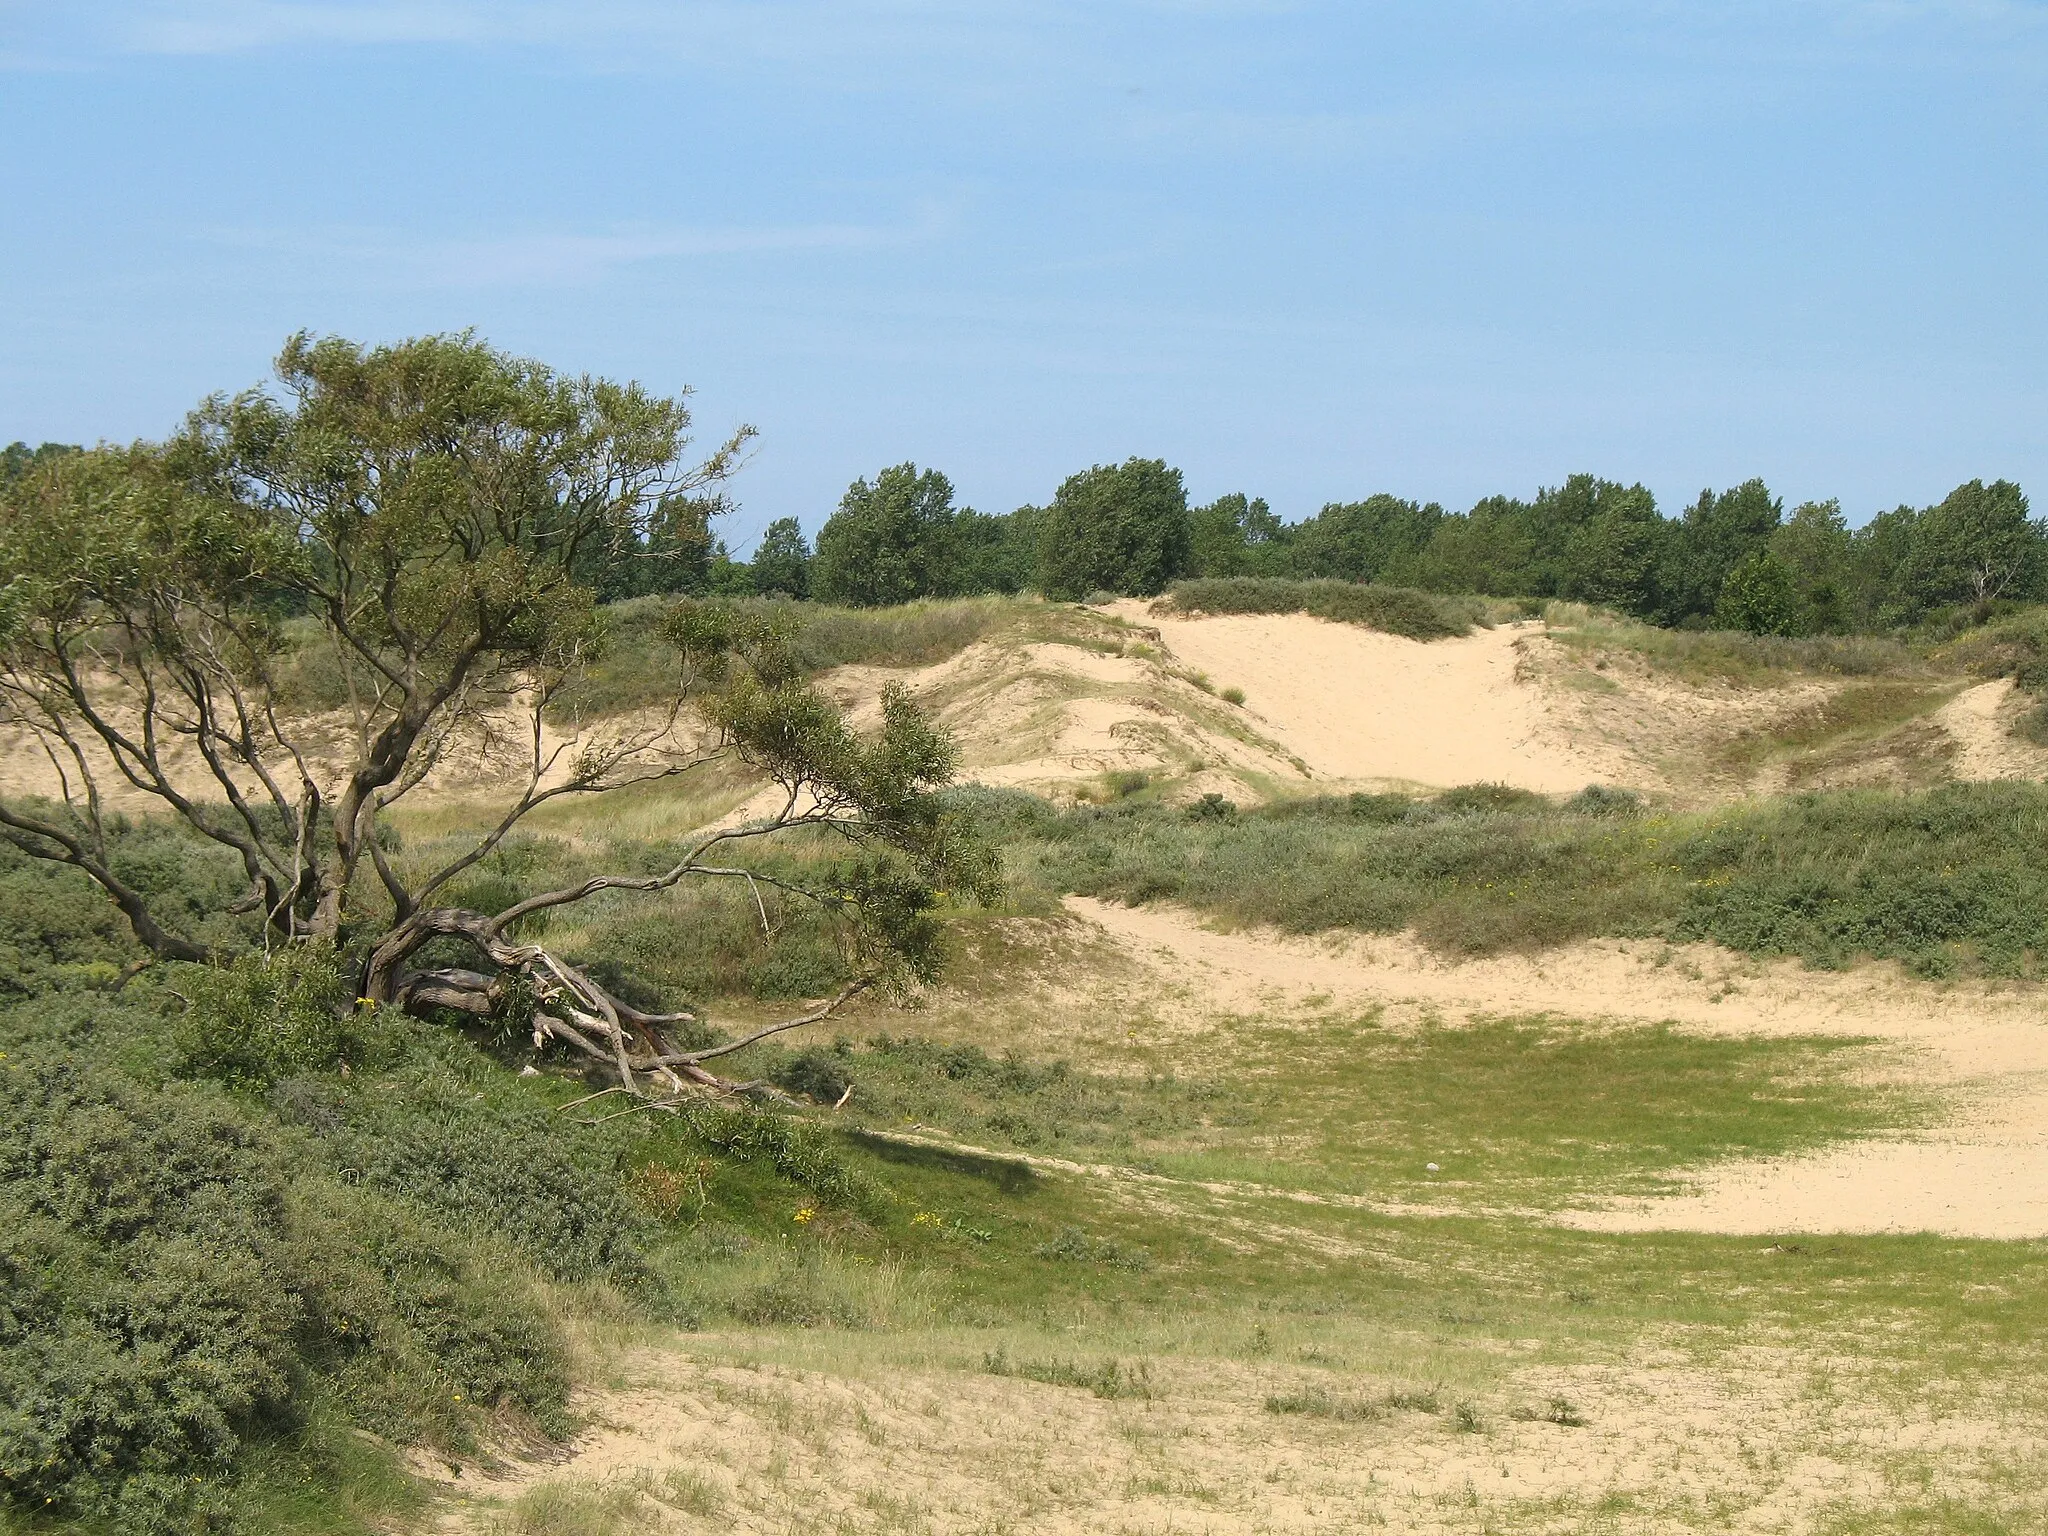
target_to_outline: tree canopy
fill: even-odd
[[[885,698],[880,734],[862,741],[797,673],[784,634],[773,622],[686,598],[667,622],[683,664],[666,714],[609,729],[550,731],[548,705],[606,643],[594,575],[646,554],[682,508],[713,506],[748,434],[691,459],[687,402],[600,379],[566,376],[459,334],[369,349],[336,339],[291,338],[277,361],[278,389],[209,398],[168,441],[43,457],[0,492],[0,717],[38,742],[53,773],[50,798],[0,800],[0,835],[24,854],[74,867],[100,886],[151,953],[170,960],[215,961],[239,947],[307,944],[345,951],[360,968],[359,996],[422,1013],[520,1014],[535,1034],[611,1065],[629,1088],[644,1074],[675,1087],[707,1071],[664,1033],[679,1017],[639,1012],[521,930],[526,919],[606,890],[659,891],[691,879],[770,879],[745,857],[762,839],[804,827],[839,837],[847,856],[815,885],[778,883],[842,917],[858,990],[893,967],[929,971],[935,891],[985,889],[992,874],[933,797],[952,775],[951,747],[900,694]],[[744,824],[703,834],[664,870],[605,871],[480,912],[441,904],[454,883],[541,805],[694,773],[734,759],[779,786],[778,808]],[[230,914],[162,912],[114,852],[113,792],[139,795],[233,857],[247,896]],[[455,857],[421,866],[397,852],[387,814],[469,745],[515,743],[522,770],[491,825]],[[310,663],[325,670],[334,708],[323,717],[293,690]],[[470,964],[420,963],[421,951],[450,942],[471,952]]]
[[[1041,587],[1049,598],[1079,599],[1097,590],[1140,595],[1156,594],[1190,567],[1191,541],[1187,499],[1180,471],[1160,461],[1133,458],[1118,466],[1098,465],[1065,480],[1041,515],[1038,538],[1038,573]]]

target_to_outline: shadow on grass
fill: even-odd
[[[849,1141],[883,1160],[929,1170],[988,1180],[1007,1196],[1032,1193],[1040,1184],[1039,1176],[1028,1164],[1012,1159],[929,1145],[863,1129],[850,1129],[842,1133]]]

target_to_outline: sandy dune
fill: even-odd
[[[1833,1034],[1884,1039],[1914,1049],[1925,1080],[1954,1097],[1950,1121],[1923,1134],[1862,1142],[1799,1158],[1724,1164],[1703,1172],[1692,1195],[1611,1205],[1564,1217],[1573,1225],[1609,1230],[1668,1228],[1745,1233],[1921,1231],[1994,1238],[2048,1238],[2048,1006],[2032,991],[1916,982],[1881,964],[1842,973],[1808,973],[1792,962],[1755,962],[1702,945],[1681,948],[1617,940],[1581,944],[1545,955],[1446,964],[1403,936],[1316,941],[1263,932],[1218,933],[1170,907],[1130,908],[1070,897],[1069,908],[1220,1009],[1384,1004],[1394,1013],[1515,1014],[1550,1012],[1590,1019],[1646,1019],[1726,1033]]]
[[[1321,777],[1440,787],[1484,781],[1508,783],[1543,792],[1570,792],[1591,782],[1627,780],[1632,765],[1613,753],[1571,741],[1560,728],[1546,693],[1518,678],[1522,642],[1542,631],[1533,623],[1476,631],[1468,637],[1425,643],[1301,615],[1161,618],[1134,601],[1117,607],[1121,616],[1156,629],[1175,657],[1208,674],[1217,685],[1244,688],[1250,712]]]

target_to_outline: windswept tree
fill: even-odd
[[[1942,602],[1967,602],[1983,606],[2002,596],[2022,594],[2031,588],[2042,564],[2042,528],[2029,518],[2028,498],[2013,482],[1972,480],[1957,487],[1946,498],[1919,516],[1906,578],[1916,600],[1930,605]]]
[[[765,1032],[822,1017],[891,970],[931,973],[938,891],[986,889],[991,869],[935,797],[954,772],[953,748],[899,692],[884,698],[880,731],[864,740],[801,678],[775,622],[686,599],[666,619],[680,665],[669,707],[627,725],[557,733],[548,707],[605,644],[591,583],[592,554],[647,549],[665,508],[712,496],[731,473],[745,434],[692,461],[686,402],[513,359],[463,334],[367,350],[337,339],[293,338],[276,365],[280,390],[208,399],[168,443],[57,456],[29,467],[0,496],[0,715],[46,754],[55,794],[0,800],[0,834],[25,854],[74,867],[103,889],[153,956],[200,963],[222,959],[221,946],[160,909],[121,868],[113,795],[154,803],[238,864],[247,892],[239,908],[253,944],[335,946],[355,964],[360,997],[418,1014],[491,1015],[606,1065],[631,1090],[719,1082],[703,1063],[724,1049],[682,1049],[675,1016],[638,1011],[537,939],[535,918],[607,891],[655,892],[705,879],[778,886],[841,917],[854,979],[835,997]],[[700,835],[663,869],[604,870],[485,912],[448,904],[448,892],[540,806],[690,774],[737,759],[777,788],[773,810]],[[487,827],[451,857],[420,867],[395,849],[388,817],[459,752],[479,744],[516,755],[520,775]],[[764,870],[749,850],[805,828],[842,846],[809,885]],[[330,671],[343,707],[322,717],[294,704],[289,679],[313,658]]]
[[[1092,467],[1065,480],[1038,520],[1038,568],[1040,587],[1048,598],[1076,601],[1098,590],[1131,595],[1155,595],[1189,568],[1192,552],[1187,499],[1181,472],[1160,461],[1132,458],[1121,465]]]
[[[945,589],[954,516],[952,484],[943,473],[907,462],[881,470],[872,483],[863,478],[849,486],[837,510],[820,529],[811,578],[818,599],[862,607],[891,605],[938,594]]]

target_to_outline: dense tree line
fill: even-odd
[[[792,520],[772,527],[750,569],[708,550],[697,575],[703,590],[779,592],[862,606],[1031,588],[1070,601],[1099,592],[1150,595],[1181,577],[1262,576],[1377,582],[1440,592],[1589,601],[1662,625],[1788,634],[1886,629],[1916,623],[1933,613],[2009,599],[2048,599],[2048,536],[2017,484],[1971,480],[1927,508],[1901,506],[1852,531],[1836,501],[1802,503],[1788,512],[1761,480],[1705,492],[1676,518],[1663,515],[1648,488],[1579,474],[1528,499],[1491,495],[1462,513],[1385,494],[1328,506],[1300,523],[1283,523],[1263,500],[1235,493],[1191,507],[1180,472],[1161,461],[1134,459],[1069,476],[1047,505],[996,516],[954,506],[952,484],[938,471],[904,463],[854,483],[821,530],[813,559]]]
[[[1068,601],[1103,592],[1150,596],[1179,578],[1247,575],[1375,582],[1447,593],[1582,600],[1665,626],[1734,628],[1783,634],[1889,629],[2001,599],[2048,600],[2048,533],[2013,482],[1970,480],[1930,507],[1899,506],[1852,530],[1835,500],[1785,507],[1761,480],[1705,491],[1677,517],[1663,515],[1649,489],[1579,473],[1529,499],[1490,495],[1463,513],[1386,494],[1326,506],[1300,523],[1284,523],[1263,500],[1235,493],[1191,507],[1180,471],[1159,460],[1133,459],[1068,476],[1047,504],[994,515],[957,505],[944,473],[905,462],[853,483],[818,533],[815,552],[793,517],[769,525],[749,562],[735,559],[711,528],[727,502],[705,494],[667,498],[636,543],[591,548],[582,575],[606,600],[651,593],[793,596],[858,606],[1031,589]],[[66,448],[0,449],[1,482]]]

